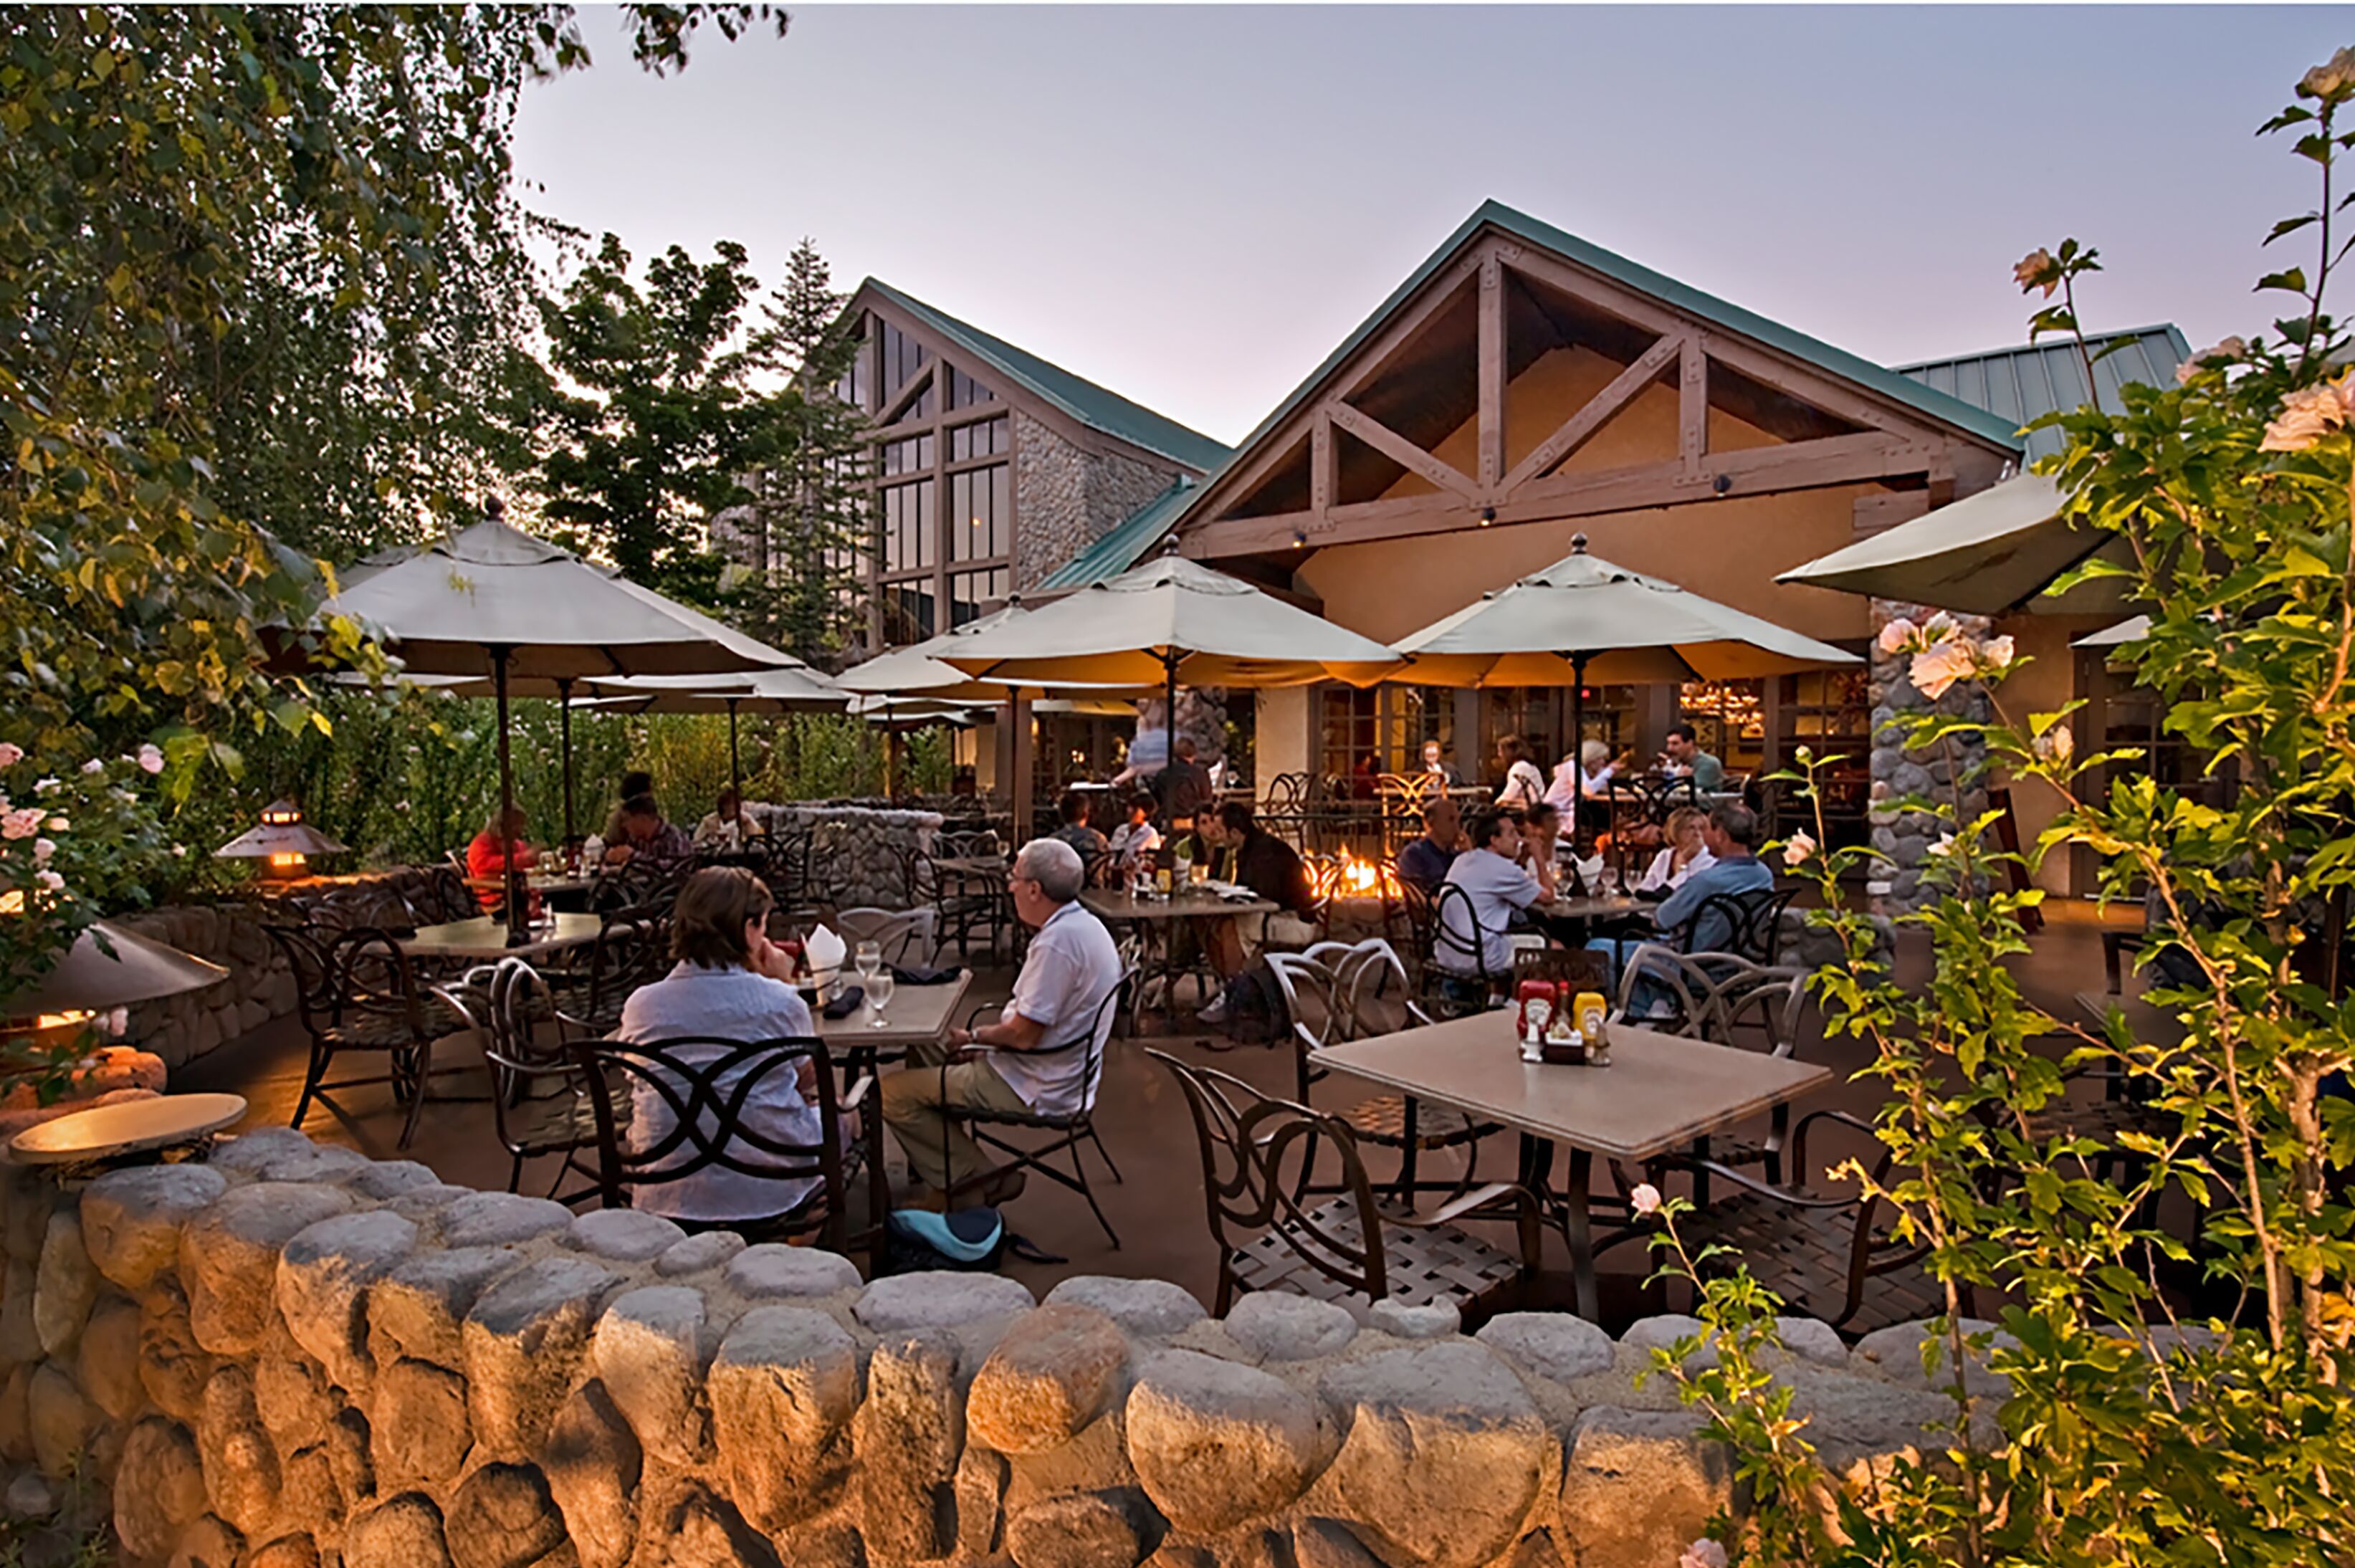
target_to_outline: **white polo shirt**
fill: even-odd
[[[1512,970],[1511,944],[1506,933],[1511,913],[1538,901],[1542,890],[1529,871],[1491,849],[1481,847],[1458,855],[1450,867],[1444,883],[1460,888],[1468,898],[1470,913],[1479,925],[1476,940],[1487,975],[1508,976]],[[1448,897],[1438,900],[1439,916],[1450,940],[1436,944],[1433,960],[1444,969],[1466,976],[1476,972],[1473,958],[1475,933],[1465,928],[1465,899]]]
[[[1075,900],[1058,908],[1031,937],[1025,961],[1001,1019],[1009,1022],[1018,1015],[1042,1027],[1041,1052],[987,1047],[989,1064],[1034,1112],[1043,1115],[1068,1115],[1092,1104],[1102,1072],[1101,1040],[1092,1074],[1085,1045],[1047,1055],[1045,1051],[1087,1038],[1105,1000],[1118,986],[1123,968],[1114,941],[1102,922]]]

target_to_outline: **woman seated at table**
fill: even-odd
[[[732,786],[721,790],[717,798],[715,810],[700,820],[691,838],[695,848],[730,851],[742,849],[750,840],[763,832],[760,819],[748,812],[740,792]]]
[[[1708,814],[1694,806],[1680,806],[1671,811],[1665,822],[1662,835],[1667,840],[1633,890],[1638,893],[1667,893],[1681,887],[1689,876],[1716,863],[1703,838]]]
[[[1131,795],[1127,802],[1128,819],[1116,828],[1109,843],[1114,871],[1123,880],[1134,875],[1143,857],[1157,851],[1163,839],[1153,820],[1158,804],[1152,793],[1141,791]]]
[[[673,914],[672,950],[677,963],[667,976],[634,990],[624,1004],[615,1039],[640,1045],[692,1037],[748,1043],[815,1034],[810,1011],[792,982],[793,962],[765,933],[773,896],[751,871],[735,866],[698,869],[684,882]],[[804,1202],[818,1184],[817,1177],[760,1177],[709,1164],[690,1176],[637,1187],[631,1201],[640,1211],[691,1221],[741,1221],[774,1219]],[[792,1076],[773,1069],[755,1084],[738,1118],[746,1130],[781,1143],[815,1147],[822,1135],[821,1116],[814,1103],[815,1061],[805,1056]],[[634,1078],[630,1144],[641,1150],[658,1145],[676,1125],[672,1105],[652,1084]],[[677,1060],[693,1067],[719,1060],[730,1048],[711,1044],[680,1048]],[[725,1095],[741,1080],[742,1071],[723,1077],[716,1087]],[[767,1157],[753,1153],[746,1162],[760,1163]]]
[[[538,863],[538,852],[525,840],[526,817],[520,807],[509,807],[496,814],[469,845],[466,859],[469,877],[475,885],[477,899],[487,912],[499,913],[505,902],[504,880],[510,861],[519,875],[527,875]]]

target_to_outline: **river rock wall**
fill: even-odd
[[[789,804],[747,807],[761,816],[764,829],[772,834],[807,835],[806,896],[809,901],[832,903],[839,907],[873,907],[895,910],[909,908],[908,858],[919,850],[929,852],[944,819],[937,812],[852,805]]]
[[[1247,1296],[1220,1322],[1174,1285],[1072,1278],[1040,1302],[998,1275],[912,1274],[864,1284],[850,1261],[820,1251],[685,1234],[665,1219],[622,1210],[578,1216],[548,1200],[443,1186],[421,1165],[380,1163],[274,1128],[222,1144],[209,1164],[123,1169],[73,1190],[25,1169],[0,1171],[0,1461],[8,1498],[33,1500],[77,1467],[109,1488],[121,1562],[238,1568],[765,1568],[940,1563],[953,1568],[1659,1568],[1740,1498],[1727,1459],[1666,1384],[1636,1375],[1690,1320],[1647,1318],[1617,1340],[1567,1315],[1504,1315],[1465,1339],[1452,1309],[1351,1311],[1289,1296]],[[1949,1403],[1926,1386],[1915,1327],[1869,1336],[1851,1350],[1821,1322],[1786,1320],[1785,1369],[1818,1448],[1857,1486],[1898,1454],[1934,1447]]]

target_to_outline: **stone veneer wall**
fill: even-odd
[[[1247,1296],[1220,1322],[1166,1282],[1072,1278],[1038,1305],[1021,1284],[993,1275],[908,1275],[863,1285],[850,1262],[823,1252],[701,1235],[629,1210],[575,1215],[549,1200],[442,1186],[422,1165],[378,1162],[274,1128],[223,1144],[210,1163],[118,1170],[73,1191],[22,1168],[4,1172],[5,1285],[0,1287],[0,1449],[15,1499],[85,1460],[107,1484],[126,1562],[235,1568],[726,1568],[943,1563],[954,1568],[1658,1568],[1738,1498],[1727,1458],[1661,1381],[1635,1377],[1690,1320],[1647,1318],[1617,1340],[1568,1315],[1504,1315],[1464,1339],[1451,1308],[1351,1312],[1292,1296]],[[1918,1326],[1870,1335],[1850,1350],[1821,1322],[1788,1319],[1784,1376],[1831,1467],[1861,1485],[1897,1454],[1934,1451],[1950,1403],[1924,1378]]]
[[[1915,795],[1952,805],[1955,783],[1963,784],[1960,816],[1966,822],[1987,810],[1987,748],[1983,738],[1955,736],[1928,751],[1909,751],[1883,729],[1900,716],[1931,712],[1989,721],[1990,706],[1984,691],[1971,683],[1958,684],[1933,704],[1910,681],[1910,654],[1882,652],[1877,641],[1881,629],[1901,615],[1919,624],[1937,612],[1923,606],[1873,598],[1870,605],[1875,642],[1870,650],[1869,683],[1873,743],[1870,764],[1871,805],[1869,821],[1872,845],[1894,862],[1866,888],[1877,912],[1892,914],[1913,910],[1929,901],[1919,884],[1928,848],[1943,830],[1938,820],[1923,813],[1889,810],[1884,802]],[[1986,618],[1955,615],[1966,635],[1985,639],[1992,625]]]
[[[1168,489],[1183,471],[1174,463],[1153,463],[1121,452],[1091,453],[1065,439],[1047,424],[1018,410],[1013,411],[1015,449],[1016,552],[1012,582],[1018,592],[1028,589],[1120,522]]]
[[[845,907],[877,907],[895,910],[909,907],[906,857],[915,849],[930,849],[944,818],[939,813],[846,804],[790,804],[762,807],[748,806],[770,832],[809,832],[810,839],[807,876],[811,896]]]

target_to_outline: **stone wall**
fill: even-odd
[[[1958,683],[1932,704],[1909,678],[1911,654],[1882,652],[1877,641],[1881,629],[1901,615],[1919,624],[1938,611],[1923,606],[1873,598],[1870,604],[1875,642],[1870,650],[1869,683],[1872,732],[1870,829],[1873,847],[1891,859],[1866,888],[1876,912],[1894,915],[1930,901],[1920,881],[1928,849],[1943,830],[1937,819],[1924,813],[1890,809],[1885,803],[1917,795],[1953,806],[1958,784],[1961,789],[1960,820],[1970,821],[1987,809],[1987,749],[1982,737],[1953,735],[1928,751],[1909,751],[1884,729],[1896,718],[1931,712],[1987,721],[1992,717],[1987,693],[1974,683]],[[1954,616],[1967,636],[1984,639],[1992,624],[1983,617]]]
[[[939,813],[846,804],[792,804],[751,807],[769,831],[810,834],[807,876],[809,897],[842,907],[877,907],[895,910],[910,907],[906,856],[917,849],[929,850],[944,819]]]
[[[842,1568],[936,1562],[953,1568],[1658,1568],[1738,1498],[1728,1460],[1662,1382],[1636,1376],[1690,1320],[1647,1318],[1619,1339],[1567,1315],[1504,1315],[1465,1339],[1451,1309],[1350,1311],[1290,1296],[1247,1296],[1220,1322],[1173,1285],[1099,1278],[1066,1280],[1043,1303],[999,1275],[916,1274],[865,1284],[843,1257],[717,1234],[690,1238],[662,1218],[622,1210],[576,1216],[547,1200],[443,1187],[421,1165],[378,1162],[274,1128],[223,1144],[210,1164],[123,1169],[71,1190],[24,1169],[5,1172],[5,1283],[0,1283],[0,1452],[11,1500],[43,1503],[73,1465],[106,1484],[125,1563],[243,1568]],[[1850,1350],[1821,1322],[1785,1320],[1784,1368],[1811,1439],[1840,1475],[1861,1481],[1896,1455],[1935,1450],[1950,1404],[1927,1386],[1913,1326],[1869,1336]]]
[[[1154,462],[1127,453],[1089,451],[1071,442],[1044,422],[1016,409],[1013,412],[1015,445],[1016,552],[1012,584],[1017,592],[1027,591],[1121,521],[1165,492],[1184,471],[1174,462]]]

